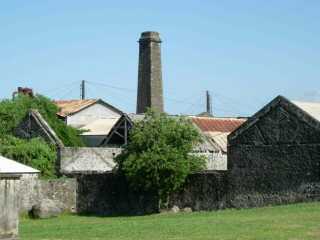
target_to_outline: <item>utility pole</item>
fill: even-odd
[[[80,96],[81,100],[84,100],[85,98],[85,80],[82,80],[80,86]]]
[[[212,115],[212,101],[211,96],[209,92],[210,91],[206,91],[206,107],[208,115]]]

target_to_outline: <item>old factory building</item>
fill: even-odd
[[[266,193],[293,192],[297,193],[305,191],[316,182],[320,182],[320,103],[292,102],[282,96],[278,96],[254,115],[236,130],[228,136],[228,167],[232,181],[233,186],[237,193],[241,194],[250,193]]]

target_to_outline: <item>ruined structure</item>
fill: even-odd
[[[163,96],[162,81],[161,58],[161,53],[160,46],[161,40],[159,34],[160,33],[147,31],[142,33],[139,42],[139,59],[138,82],[137,113],[144,113],[147,108],[152,108],[158,111],[162,112],[164,111]]]
[[[235,196],[244,196],[243,203],[249,206],[256,206],[268,204],[294,202],[320,198],[320,108],[320,103],[310,103],[292,102],[281,96],[278,96],[253,116],[236,130],[228,136],[228,167],[232,191]],[[249,199],[256,199],[250,203]]]
[[[62,142],[54,131],[37,110],[33,109],[31,109],[26,115],[16,128],[15,131],[15,135],[21,138],[29,139],[37,137],[40,137],[44,139],[47,143],[55,145],[57,147],[62,147],[64,146]]]

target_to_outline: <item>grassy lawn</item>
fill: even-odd
[[[227,210],[215,212],[202,212],[174,214],[164,214],[136,217],[88,217],[72,215],[65,215],[58,218],[47,220],[38,220],[22,219],[20,223],[20,236],[22,240],[35,240],[39,239],[46,240],[60,240],[64,239],[91,240],[105,239],[110,240],[158,240],[170,239],[178,240],[182,239],[186,240],[190,239],[204,240],[208,239],[227,240],[241,240],[245,239],[264,240],[297,240],[320,239],[320,203],[310,203],[306,204],[301,204],[243,210]]]

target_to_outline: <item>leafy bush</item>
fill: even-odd
[[[41,176],[46,178],[50,178],[55,176],[55,170],[56,152],[53,146],[48,145],[43,139],[36,138],[29,140],[20,139],[13,136],[8,135],[0,137],[0,154],[4,156],[18,161],[22,163],[37,169],[41,172]]]
[[[162,207],[166,206],[168,197],[170,193],[180,188],[184,183],[188,175],[192,173],[203,169],[205,165],[205,161],[203,157],[190,154],[194,145],[199,143],[202,140],[200,134],[188,120],[182,117],[172,118],[163,113],[159,113],[149,110],[146,114],[144,120],[136,122],[129,136],[129,142],[122,153],[116,159],[119,170],[124,173],[133,187],[140,189],[156,191],[160,199]]]

